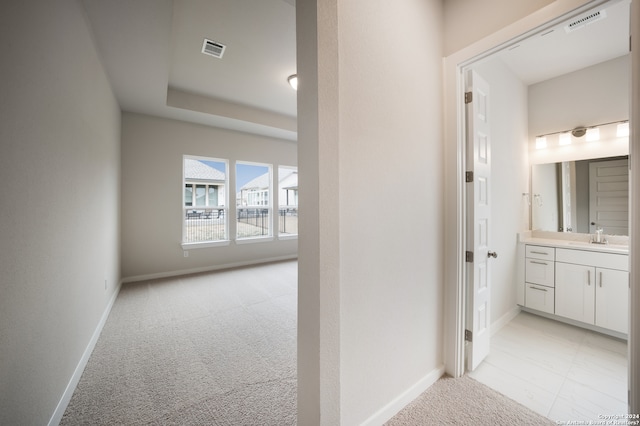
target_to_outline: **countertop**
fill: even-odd
[[[534,231],[528,231],[519,234],[519,242],[525,244],[538,245],[561,248],[619,254],[628,255],[629,251],[628,241],[628,237],[614,237],[604,236],[609,242],[605,244],[597,244],[589,242],[590,235],[584,234],[568,234],[555,233],[559,235],[547,235],[552,233],[545,232],[543,235],[535,235],[541,233]]]

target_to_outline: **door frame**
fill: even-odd
[[[444,99],[445,183],[445,194],[453,194],[445,198],[445,235],[452,236],[445,239],[445,281],[444,355],[445,372],[454,377],[461,377],[465,372],[465,343],[464,339],[465,319],[465,226],[466,211],[464,173],[466,169],[465,150],[464,72],[473,64],[505,48],[585,11],[609,2],[609,0],[556,0],[555,2],[469,46],[444,58],[443,63]],[[629,404],[631,412],[638,412],[640,408],[640,385],[633,377],[640,373],[640,368],[634,360],[640,360],[640,325],[634,328],[634,322],[640,321],[640,313],[630,318],[631,326],[629,333]],[[631,122],[640,123],[640,96],[637,92],[640,85],[640,73],[632,74],[633,85]],[[640,305],[640,292],[636,288],[640,275],[632,269],[630,298],[636,306]],[[635,0],[631,2],[632,27],[640,27],[640,1]],[[640,152],[640,135],[632,130],[630,138],[630,153]],[[634,260],[640,243],[640,238],[633,238],[630,247],[630,265],[637,264]],[[631,173],[637,182],[640,173],[640,162],[631,161]],[[640,229],[640,219],[631,215],[630,234],[636,229]],[[639,203],[637,199],[631,201],[631,211],[640,211],[633,207]]]

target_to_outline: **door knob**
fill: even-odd
[[[496,258],[498,257],[496,256],[498,256],[496,252],[489,251],[488,253],[488,257],[491,258],[491,257]]]

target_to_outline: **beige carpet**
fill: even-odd
[[[402,410],[385,425],[389,426],[412,425],[418,426],[435,425],[503,426],[522,425],[555,425],[556,423],[547,418],[540,415],[467,376],[456,379],[446,376],[439,380],[410,404]]]
[[[295,425],[297,397],[296,367],[297,315],[297,263],[293,261],[133,284],[123,286],[62,420],[63,425]]]

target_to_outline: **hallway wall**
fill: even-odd
[[[442,365],[443,221],[441,104],[442,8],[440,0],[394,2],[363,0],[297,3],[298,47],[298,74],[305,83],[299,90],[299,145],[301,237],[299,251],[299,424],[380,424],[439,377]]]
[[[75,0],[46,1],[26,0],[18,2],[4,2],[0,16],[0,37],[3,41],[3,59],[0,63],[1,84],[0,113],[0,243],[0,425],[43,425],[51,421],[57,424],[54,413],[91,341],[105,311],[118,288],[120,276],[119,251],[120,112],[99,58],[81,4]]]

